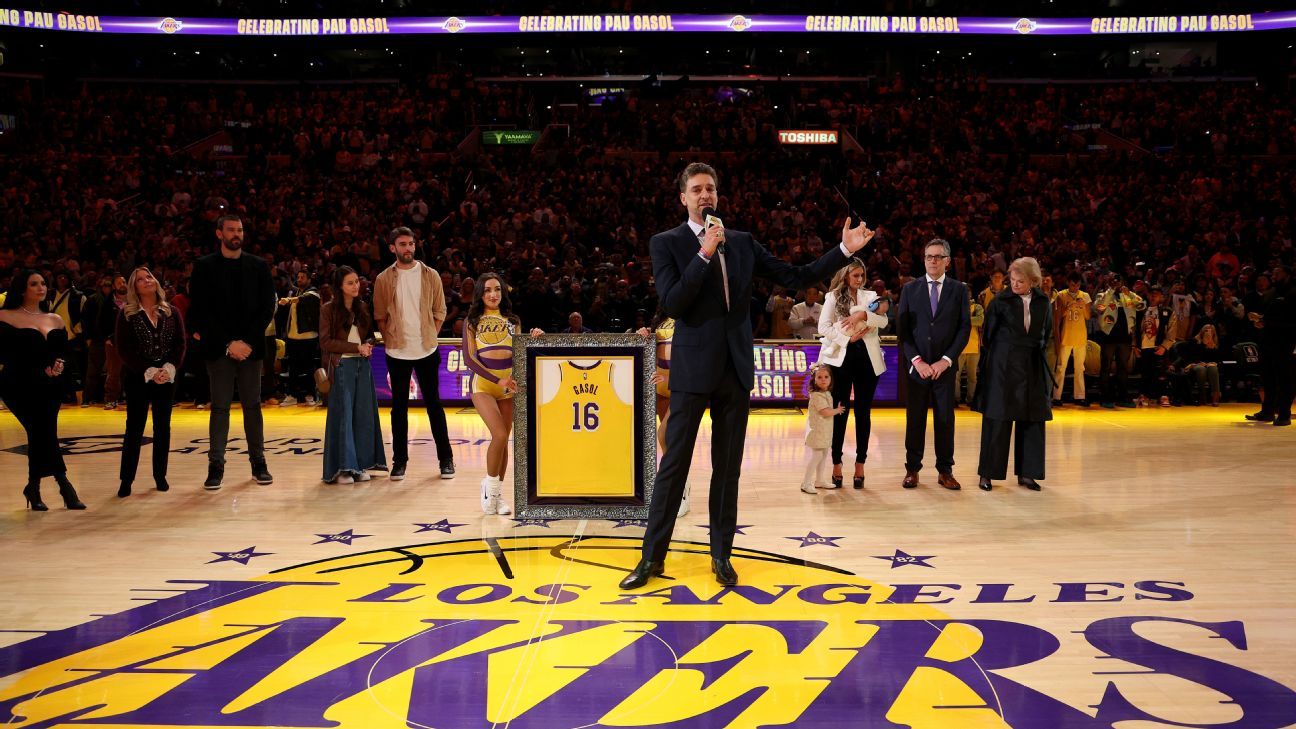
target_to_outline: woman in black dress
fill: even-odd
[[[157,491],[166,491],[170,488],[166,479],[170,441],[170,425],[177,370],[182,366],[186,350],[185,333],[182,321],[167,301],[164,293],[148,268],[140,267],[131,272],[127,285],[126,305],[116,321],[114,340],[116,349],[122,360],[122,377],[127,398],[126,430],[119,473],[121,483],[117,497],[129,496],[137,470],[145,425],[151,406],[153,415],[152,473]]]
[[[59,485],[67,509],[86,509],[67,477],[57,432],[57,424],[63,388],[64,353],[68,342],[62,319],[58,315],[43,312],[41,306],[46,297],[47,285],[43,276],[34,270],[23,270],[12,279],[0,316],[0,396],[27,432],[29,481],[23,492],[28,506],[37,511],[49,510],[40,497],[40,481],[47,476],[53,476]]]

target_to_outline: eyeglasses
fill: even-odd
[[[925,260],[934,262],[942,260],[948,258],[948,256],[942,255],[926,255]]]

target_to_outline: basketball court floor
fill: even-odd
[[[127,499],[115,498],[124,413],[65,408],[61,422],[70,474],[89,510],[65,511],[50,480],[43,486],[49,513],[23,511],[24,435],[11,415],[0,412],[0,546],[0,721],[7,727],[536,727],[1118,727],[1296,727],[1296,456],[1292,430],[1242,422],[1247,405],[1214,408],[1060,411],[1048,431],[1048,476],[1038,494],[1004,482],[988,494],[975,488],[980,416],[959,411],[955,473],[965,487],[957,493],[937,487],[930,456],[920,489],[902,490],[904,411],[877,410],[864,486],[828,492],[801,494],[804,416],[792,410],[756,411],[749,427],[734,561],[741,585],[723,589],[708,571],[705,487],[709,476],[709,429],[705,421],[692,470],[694,512],[680,520],[664,578],[626,593],[616,583],[638,558],[638,522],[521,520],[480,514],[477,497],[488,433],[471,410],[448,410],[459,478],[441,481],[424,417],[412,418],[410,477],[340,486],[320,484],[324,412],[303,407],[267,411],[266,435],[273,486],[253,484],[243,455],[231,454],[224,489],[204,492],[206,411],[176,410],[169,493],[154,492],[145,474]],[[230,435],[242,434],[236,409]]]

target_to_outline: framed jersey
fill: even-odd
[[[655,388],[651,380],[656,368],[656,339],[632,334],[514,336],[513,376],[519,385],[514,412],[515,465],[514,476],[516,514],[522,518],[593,518],[646,519],[656,467],[656,433]]]

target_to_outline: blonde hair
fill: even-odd
[[[146,266],[141,266],[134,269],[127,280],[127,286],[126,301],[123,312],[124,316],[128,318],[138,313],[142,310],[135,284],[138,274],[142,271],[148,272],[151,277],[151,272]],[[170,316],[172,312],[170,305],[166,301],[166,296],[160,281],[158,282],[156,293],[158,313],[162,316]]]
[[[1210,337],[1214,342],[1214,347],[1218,348],[1220,344],[1217,328],[1212,324],[1204,324],[1201,328],[1195,338],[1199,344],[1207,345],[1206,344],[1205,340],[1208,329],[1210,333]]]
[[[867,271],[865,265],[860,259],[852,257],[834,276],[828,289],[837,296],[835,304],[837,314],[843,318],[849,315],[849,310],[855,303],[854,298],[849,295],[849,284],[848,277],[853,269],[858,268],[863,272],[862,288],[867,284]]]
[[[1010,274],[1014,271],[1025,277],[1032,287],[1038,287],[1042,284],[1043,276],[1039,263],[1034,257],[1023,257],[1015,260],[1011,263],[1008,270]]]

